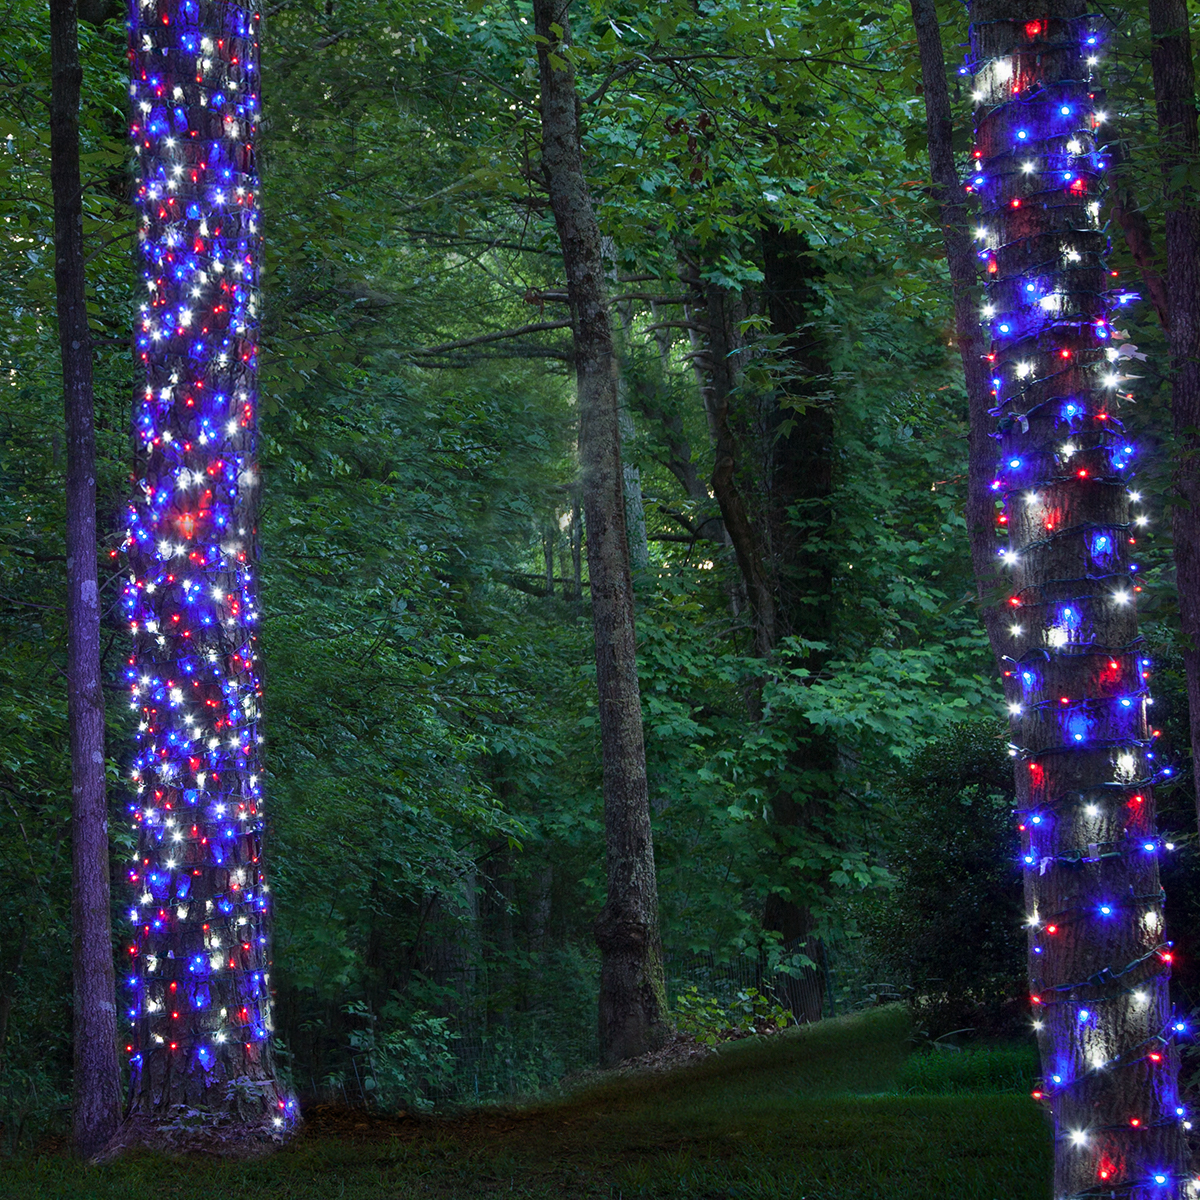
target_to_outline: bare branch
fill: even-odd
[[[545,331],[571,327],[570,319],[549,322],[539,322],[525,325],[517,328],[499,331],[445,343],[431,347],[417,349],[407,352],[414,356],[426,357],[444,354],[457,350]]]

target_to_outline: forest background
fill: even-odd
[[[586,166],[605,236],[621,351],[626,505],[638,601],[638,649],[669,992],[681,1014],[754,984],[807,1017],[897,994],[915,1000],[931,1035],[966,1024],[991,1033],[1017,1028],[1023,966],[1005,727],[977,607],[964,523],[966,415],[939,230],[928,198],[923,105],[908,5],[700,3],[585,6],[574,15]],[[267,253],[263,361],[261,562],[278,1051],[298,1092],[408,1105],[513,1095],[595,1064],[597,961],[591,928],[605,889],[599,750],[562,255],[537,173],[537,53],[525,5],[285,0],[265,10],[263,160]],[[66,742],[62,444],[48,172],[46,11],[35,0],[0,6],[0,258],[0,1118],[10,1143],[65,1110],[70,1065],[69,770]],[[114,860],[133,852],[122,787],[129,710],[116,674],[127,644],[116,613],[129,468],[131,256],[124,13],[87,0],[83,36],[85,215],[96,360]],[[1127,151],[1121,184],[1153,220],[1158,194],[1146,31],[1130,13],[1107,74]],[[1169,746],[1188,747],[1166,519],[1145,547],[1143,628],[1158,663],[1155,710]],[[1162,516],[1170,455],[1162,338],[1147,305],[1127,325],[1147,359],[1127,422],[1147,451],[1137,484]],[[1165,871],[1183,1002],[1194,1007],[1188,785],[1162,795],[1163,825],[1182,850]],[[947,59],[961,61],[965,14],[945,8]],[[727,526],[717,498],[741,503],[745,526]],[[1134,276],[1115,238],[1113,268]],[[114,921],[126,898],[115,874]]]

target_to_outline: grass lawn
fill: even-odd
[[[440,1118],[385,1117],[345,1110],[316,1110],[293,1145],[271,1158],[245,1164],[140,1156],[98,1168],[85,1168],[59,1152],[0,1161],[0,1196],[10,1200],[383,1200],[507,1197],[546,1200],[662,1198],[708,1200],[1048,1200],[1051,1163],[1049,1131],[1028,1095],[1029,1054],[1019,1051],[982,1051],[906,1057],[907,1019],[899,1010],[884,1009],[769,1038],[735,1043],[698,1066],[654,1076],[611,1080],[564,1099],[515,1109],[486,1109]]]

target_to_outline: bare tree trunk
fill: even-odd
[[[543,531],[543,550],[546,597],[553,597],[555,580],[554,569],[554,547],[557,531],[551,521]]]
[[[573,324],[580,424],[579,440],[599,693],[608,879],[607,900],[594,926],[601,955],[599,1031],[602,1064],[611,1065],[655,1047],[666,1037],[666,1002],[634,633],[634,608],[625,525],[614,345],[606,299],[600,234],[584,174],[578,122],[579,102],[569,55],[568,0],[533,0],[541,84],[542,168],[562,245]]]
[[[1189,705],[1194,787],[1198,820],[1200,816],[1200,207],[1188,199],[1194,189],[1171,182],[1175,170],[1193,168],[1200,161],[1194,73],[1186,0],[1150,0],[1149,11],[1153,42],[1151,58],[1159,129],[1164,151],[1162,166],[1166,188],[1165,243],[1170,304],[1168,335],[1171,371],[1172,416],[1176,441],[1175,502],[1172,519],[1177,585]]]
[[[627,449],[637,435],[629,405],[630,389],[628,379],[633,328],[632,302],[623,302],[616,305],[619,329],[614,365],[617,375],[617,402],[622,461],[623,491],[625,499],[625,517],[631,567],[638,572],[649,570],[648,538],[644,502],[639,469],[627,456]],[[601,252],[606,264],[608,281],[615,286],[617,279],[615,244],[611,238],[601,237]]]
[[[714,449],[714,467],[710,482],[743,580],[754,625],[754,656],[765,659],[779,639],[779,622],[775,590],[764,556],[764,551],[738,483],[739,447],[731,422],[731,404],[736,382],[734,321],[729,310],[729,292],[718,285],[701,281],[695,271],[687,279],[698,302],[688,315],[704,327],[704,335],[693,339],[694,358]]]
[[[578,488],[572,487],[572,498],[571,523],[570,527],[573,589],[572,600],[578,603],[582,600],[583,523]]]
[[[966,510],[969,543],[983,622],[994,654],[999,658],[1007,646],[1001,632],[1004,614],[998,595],[995,494],[991,487],[994,476],[994,447],[992,442],[991,391],[984,336],[979,319],[977,256],[968,228],[967,211],[952,148],[953,123],[941,37],[934,0],[911,0],[922,70],[933,193],[938,205],[951,281],[956,339],[962,360],[968,400],[968,476]]]
[[[1108,143],[1108,151],[1113,169],[1109,198],[1112,214],[1123,232],[1127,246],[1142,277],[1142,281],[1164,331],[1169,331],[1171,307],[1167,281],[1162,274],[1155,252],[1148,218],[1137,204],[1134,194],[1126,179],[1122,178],[1121,168],[1126,160],[1124,145],[1118,136]]]
[[[85,1157],[97,1153],[116,1131],[120,1115],[114,971],[112,949],[105,760],[105,724],[100,652],[100,616],[97,567],[95,440],[92,353],[87,314],[78,125],[82,78],[75,0],[51,0],[52,95],[51,100],[51,172],[54,201],[55,278],[64,393],[67,458],[66,499],[66,542],[68,637],[67,683],[72,782],[73,1047],[74,1059],[73,1139],[76,1150]]]
[[[1055,1196],[1183,1196],[1186,1154],[1168,985],[1171,956],[1164,934],[1153,789],[1156,772],[1135,603],[1138,577],[1131,571],[1127,442],[1116,414],[1116,378],[1098,193],[1106,159],[1091,69],[1103,39],[1076,0],[974,0],[971,15],[977,113],[969,187],[980,199],[992,405],[1001,439],[993,494],[1002,501],[1011,571],[1007,622],[991,621],[990,632],[1001,659],[1016,751],[1016,788],[1025,880],[1032,1003],[1046,1078],[1038,1092],[1054,1124]],[[926,55],[931,144],[944,146],[943,77],[931,60],[935,27],[929,5],[913,4]],[[970,280],[962,240],[956,242],[954,279],[960,322],[967,325]],[[987,566],[981,529],[971,529],[976,559]],[[971,453],[995,461],[975,429]],[[952,184],[943,158],[939,183]],[[971,419],[981,419],[976,395]]]

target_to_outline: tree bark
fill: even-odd
[[[131,774],[139,851],[127,874],[132,888],[130,1085],[129,1118],[117,1140],[169,1149],[244,1154],[277,1145],[294,1126],[295,1106],[275,1078],[268,890],[263,843],[265,816],[260,708],[263,693],[258,649],[257,516],[258,290],[261,262],[256,154],[259,113],[259,16],[248,0],[135,9],[130,50],[132,130],[138,161],[139,261],[143,301],[134,341],[138,369],[133,426],[137,483],[128,508],[130,581],[123,594],[134,642],[127,675],[139,722]]]
[[[688,310],[689,318],[703,327],[703,335],[692,329],[693,357],[714,449],[714,466],[710,480],[744,585],[753,623],[755,657],[767,658],[779,639],[779,621],[774,584],[766,562],[764,549],[739,484],[740,450],[732,422],[731,404],[737,381],[733,355],[738,348],[729,294],[721,285],[702,281],[694,269],[687,278],[697,304]]]
[[[600,233],[583,170],[578,99],[569,53],[568,0],[533,0],[541,85],[542,167],[563,250],[574,336],[580,428],[579,443],[598,682],[607,860],[607,900],[594,926],[601,957],[599,1025],[601,1063],[609,1066],[653,1048],[666,1037],[666,1004],[634,631],[634,606],[625,523],[615,351],[605,292]]]
[[[1054,1125],[1055,1196],[1183,1196],[1186,1148],[1177,1084],[1178,1066],[1168,985],[1171,955],[1164,933],[1153,786],[1158,773],[1146,706],[1148,665],[1138,633],[1128,483],[1130,451],[1116,411],[1116,375],[1098,194],[1107,160],[1091,68],[1106,37],[1085,15],[1082,0],[974,0],[971,14],[977,112],[969,187],[981,201],[992,402],[1001,449],[994,483],[1007,523],[1011,626],[999,630],[1005,691],[1013,717],[1018,825],[1022,843],[1032,1004],[1045,1074],[1038,1093]]]
[[[1113,180],[1110,193],[1110,208],[1125,237],[1127,246],[1142,277],[1142,281],[1163,330],[1169,331],[1171,306],[1167,281],[1164,277],[1156,257],[1149,221],[1145,213],[1138,206],[1133,191],[1121,177],[1120,170],[1126,159],[1124,145],[1118,137],[1109,142],[1108,150],[1113,168]]]
[[[1152,41],[1151,59],[1159,130],[1164,152],[1162,167],[1166,192],[1165,243],[1170,311],[1167,333],[1170,356],[1172,413],[1175,442],[1175,501],[1172,517],[1175,565],[1189,705],[1194,790],[1198,822],[1200,818],[1200,207],[1187,199],[1195,190],[1173,179],[1174,172],[1196,166],[1200,159],[1194,73],[1186,0],[1149,0]]]
[[[105,758],[105,723],[100,651],[100,611],[98,594],[94,407],[91,347],[87,315],[78,124],[82,81],[75,0],[51,0],[51,178],[54,202],[55,279],[64,394],[67,459],[66,496],[66,543],[68,639],[67,689],[72,782],[73,1047],[74,1062],[73,1141],[78,1154],[89,1157],[99,1151],[116,1130],[120,1114],[114,971],[112,952]]]
[[[998,659],[1006,647],[1002,635],[1003,607],[998,601],[995,495],[990,486],[994,476],[994,449],[991,439],[991,388],[984,335],[979,322],[977,260],[968,227],[968,214],[952,150],[953,121],[940,31],[934,0],[910,0],[922,70],[933,196],[938,206],[950,276],[956,338],[963,365],[968,402],[968,479],[965,517],[981,615],[994,654]]]

